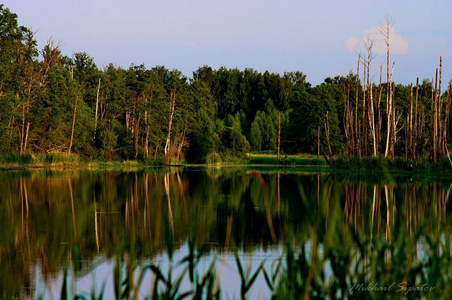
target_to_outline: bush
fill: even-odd
[[[45,155],[45,163],[52,164],[62,164],[67,163],[69,164],[76,163],[80,162],[80,157],[76,154],[56,153],[50,153]]]
[[[365,170],[385,170],[389,167],[387,165],[387,161],[384,157],[378,156],[376,157],[363,157],[360,162],[361,164],[361,168]]]
[[[151,158],[145,158],[143,161],[144,164],[149,165],[163,165],[164,160],[163,157],[155,157]]]
[[[354,157],[340,156],[338,157],[330,160],[330,164],[331,168],[336,169],[348,170],[353,169],[359,169],[359,165],[358,160]]]
[[[388,160],[389,169],[391,170],[404,171],[413,171],[415,168],[415,164],[411,161],[404,159],[406,158],[399,157],[397,158],[392,159],[394,160]]]
[[[211,152],[206,156],[205,160],[208,165],[220,165],[221,163],[221,156],[216,152]]]

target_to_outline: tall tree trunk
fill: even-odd
[[[136,118],[134,118],[133,127],[134,148],[135,152],[135,159],[139,158],[138,157],[139,151],[139,127],[141,119],[140,115]]]
[[[75,127],[77,110],[78,104],[78,100],[80,95],[81,89],[81,87],[79,91],[78,91],[76,96],[74,108],[73,115],[72,127],[71,134],[70,142],[68,150],[68,154],[71,154],[72,146],[73,146],[74,136]]]
[[[180,142],[178,146],[177,153],[177,161],[180,161],[180,159],[183,147],[184,147],[186,142],[185,141],[186,133],[188,122],[188,118],[187,118],[184,124],[184,128],[182,133],[181,134],[181,138]]]
[[[375,120],[375,116],[373,100],[373,94],[372,90],[373,88],[373,84],[371,83],[369,87],[370,89],[370,103],[371,107],[370,118],[371,131],[373,140],[373,156],[377,156],[377,141],[376,137]]]
[[[165,145],[164,152],[165,156],[167,155],[170,149],[171,145],[171,135],[172,125],[175,107],[176,97],[176,91],[174,88],[170,93],[170,111],[168,127],[168,133]]]
[[[148,111],[145,111],[145,117],[146,129],[144,145],[143,150],[144,148],[144,154],[146,158],[149,157],[149,147],[150,129],[151,129],[150,122],[152,110],[152,98],[153,100],[152,93],[149,99],[149,104]]]
[[[24,141],[23,154],[25,154],[27,150],[28,141],[29,131],[31,123],[29,122],[27,122],[27,124],[26,128]]]
[[[391,74],[387,83],[388,94],[387,99],[387,135],[385,151],[385,157],[387,157],[390,155],[391,147],[391,139],[393,128],[392,124],[393,124],[392,120],[393,118],[394,112],[391,89],[392,91],[392,76],[394,68],[395,62],[394,62],[392,66],[392,69]]]
[[[360,84],[359,79],[359,69],[360,59],[361,55],[359,54],[357,65],[357,82],[356,86],[355,105],[355,134],[357,139],[356,142],[356,155],[359,160],[361,157],[361,139],[360,141],[361,135],[360,128],[358,118],[358,112],[359,92],[359,88]]]
[[[438,73],[438,69],[436,69],[435,81],[434,90],[433,89],[433,81],[432,84],[432,101],[433,115],[432,119],[433,123],[432,142],[433,160],[436,164],[437,160],[437,152],[438,154],[437,147],[437,132],[438,128],[437,111],[438,110],[437,105],[437,93]]]
[[[381,108],[382,85],[382,76],[383,64],[381,64],[380,67],[380,76],[379,89],[379,93],[376,111],[377,111],[377,129],[376,131],[377,135],[376,139],[377,141],[377,153],[380,153],[381,143],[381,127],[382,123]]]
[[[396,121],[396,117],[395,100],[395,82],[392,82],[391,92],[390,99],[391,97],[392,115],[392,124],[391,122],[392,127],[391,134],[392,132],[391,151],[391,158],[394,158],[395,154],[395,146],[397,139],[397,125],[399,118]]]
[[[438,104],[438,118],[437,116],[438,124],[438,135],[437,133],[438,139],[438,155],[442,157],[443,156],[445,156],[445,144],[443,143],[442,136],[442,125],[443,127],[442,121],[443,117],[442,116],[442,104],[443,106],[441,91],[442,91],[441,87],[442,83],[442,58],[440,57],[439,77],[438,96],[438,100],[437,98]]]
[[[97,124],[98,118],[98,114],[99,100],[99,96],[101,84],[101,78],[99,78],[98,83],[97,91],[96,96],[96,103],[95,118],[94,135],[94,139],[96,136]]]
[[[447,152],[447,132],[449,125],[449,115],[451,106],[452,94],[451,96],[452,88],[452,79],[449,83],[447,91],[446,109],[443,130],[443,135],[444,147]],[[450,159],[449,153],[446,153],[446,154],[449,158]]]
[[[278,130],[277,153],[278,160],[282,159],[281,158],[280,154],[281,142],[281,119],[280,112],[278,112]]]
[[[413,154],[414,150],[413,152],[413,85],[411,82],[410,89],[410,112],[408,122],[409,133],[408,138],[408,152],[407,158],[412,159],[413,159],[414,155]]]
[[[362,153],[365,157],[368,153],[368,148],[367,137],[368,139],[367,128],[369,128],[365,125],[366,123],[366,116],[367,110],[366,112],[367,93],[367,89],[366,66],[364,63],[363,72],[363,85],[364,85],[363,89],[362,110],[361,127],[362,147]]]
[[[326,122],[324,119],[324,123],[326,136],[329,152],[330,157],[334,156],[333,155],[333,154],[330,141],[330,130],[329,123],[328,112],[327,110],[326,117]]]
[[[419,119],[418,112],[418,104],[419,84],[419,78],[417,78],[416,85],[415,105],[414,122],[414,128],[413,147],[413,159],[416,159],[417,157],[417,151],[418,137],[421,136],[419,130],[419,125],[418,127],[419,122],[418,117]]]

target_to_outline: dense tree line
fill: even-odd
[[[414,87],[380,81],[378,86],[369,81],[370,60],[365,64],[363,80],[359,77],[360,72],[325,79],[323,83],[313,87],[306,80],[306,75],[301,72],[274,73],[222,68],[215,70],[208,66],[199,67],[189,79],[179,71],[157,66],[149,69],[142,65],[133,65],[126,69],[110,64],[101,70],[87,53],[75,53],[70,58],[61,53],[60,44],[51,40],[39,51],[33,31],[18,24],[16,15],[2,5],[0,11],[0,154],[75,153],[89,158],[112,160],[163,157],[177,161],[204,162],[211,156],[242,157],[248,151],[280,150],[286,153],[310,153],[330,155],[344,154],[357,156],[383,154],[389,124],[393,124],[392,155],[420,156],[433,157],[432,151],[440,144],[447,147],[448,110],[450,110],[450,88],[441,95],[441,80],[425,80]],[[443,125],[438,140],[433,139],[437,124]],[[442,115],[438,116],[434,103],[439,107],[444,106]],[[413,125],[414,93],[416,97],[416,114]],[[384,113],[394,103],[393,115]],[[390,93],[392,98],[384,97]]]

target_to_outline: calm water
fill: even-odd
[[[47,298],[59,298],[63,269],[68,268],[78,290],[89,290],[95,282],[98,286],[107,279],[106,294],[113,296],[112,274],[116,254],[125,249],[134,249],[138,266],[150,262],[168,265],[167,245],[168,237],[172,237],[176,261],[187,253],[188,240],[193,240],[197,249],[207,252],[204,269],[215,256],[221,278],[223,295],[233,298],[239,293],[239,281],[232,248],[236,247],[243,262],[255,268],[263,260],[270,264],[282,255],[287,242],[293,245],[309,242],[311,221],[318,214],[327,215],[333,206],[340,207],[345,224],[366,235],[384,238],[392,229],[395,211],[403,219],[407,232],[414,232],[420,224],[429,223],[433,228],[445,222],[450,209],[448,202],[452,181],[446,178],[416,178],[406,175],[375,174],[351,175],[310,172],[296,169],[198,168],[167,168],[132,171],[45,170],[0,172],[0,296],[35,297],[41,293]],[[253,297],[267,298],[270,293],[261,277],[252,293]],[[71,266],[74,261],[78,262],[77,274],[73,274]],[[143,293],[150,293],[150,284],[143,284]],[[150,274],[144,281],[151,282]]]

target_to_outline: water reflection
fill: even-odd
[[[0,179],[0,284],[0,289],[4,296],[32,296],[45,289],[36,286],[37,276],[47,285],[58,276],[61,268],[77,261],[80,274],[89,273],[100,260],[111,260],[120,249],[133,247],[139,264],[165,253],[169,237],[177,250],[185,247],[188,238],[193,239],[197,248],[209,252],[221,253],[223,261],[233,242],[244,254],[267,250],[287,243],[300,244],[314,238],[312,226],[321,215],[324,222],[318,232],[327,234],[333,212],[339,208],[342,213],[342,225],[366,236],[389,239],[396,223],[406,227],[407,232],[412,233],[428,223],[433,233],[447,219],[448,203],[452,185],[447,179],[437,182],[413,180],[409,177],[343,175],[323,173],[302,172],[295,169],[285,170],[253,170],[241,168],[163,168],[133,172],[119,171],[46,170],[23,172],[0,172]]]

